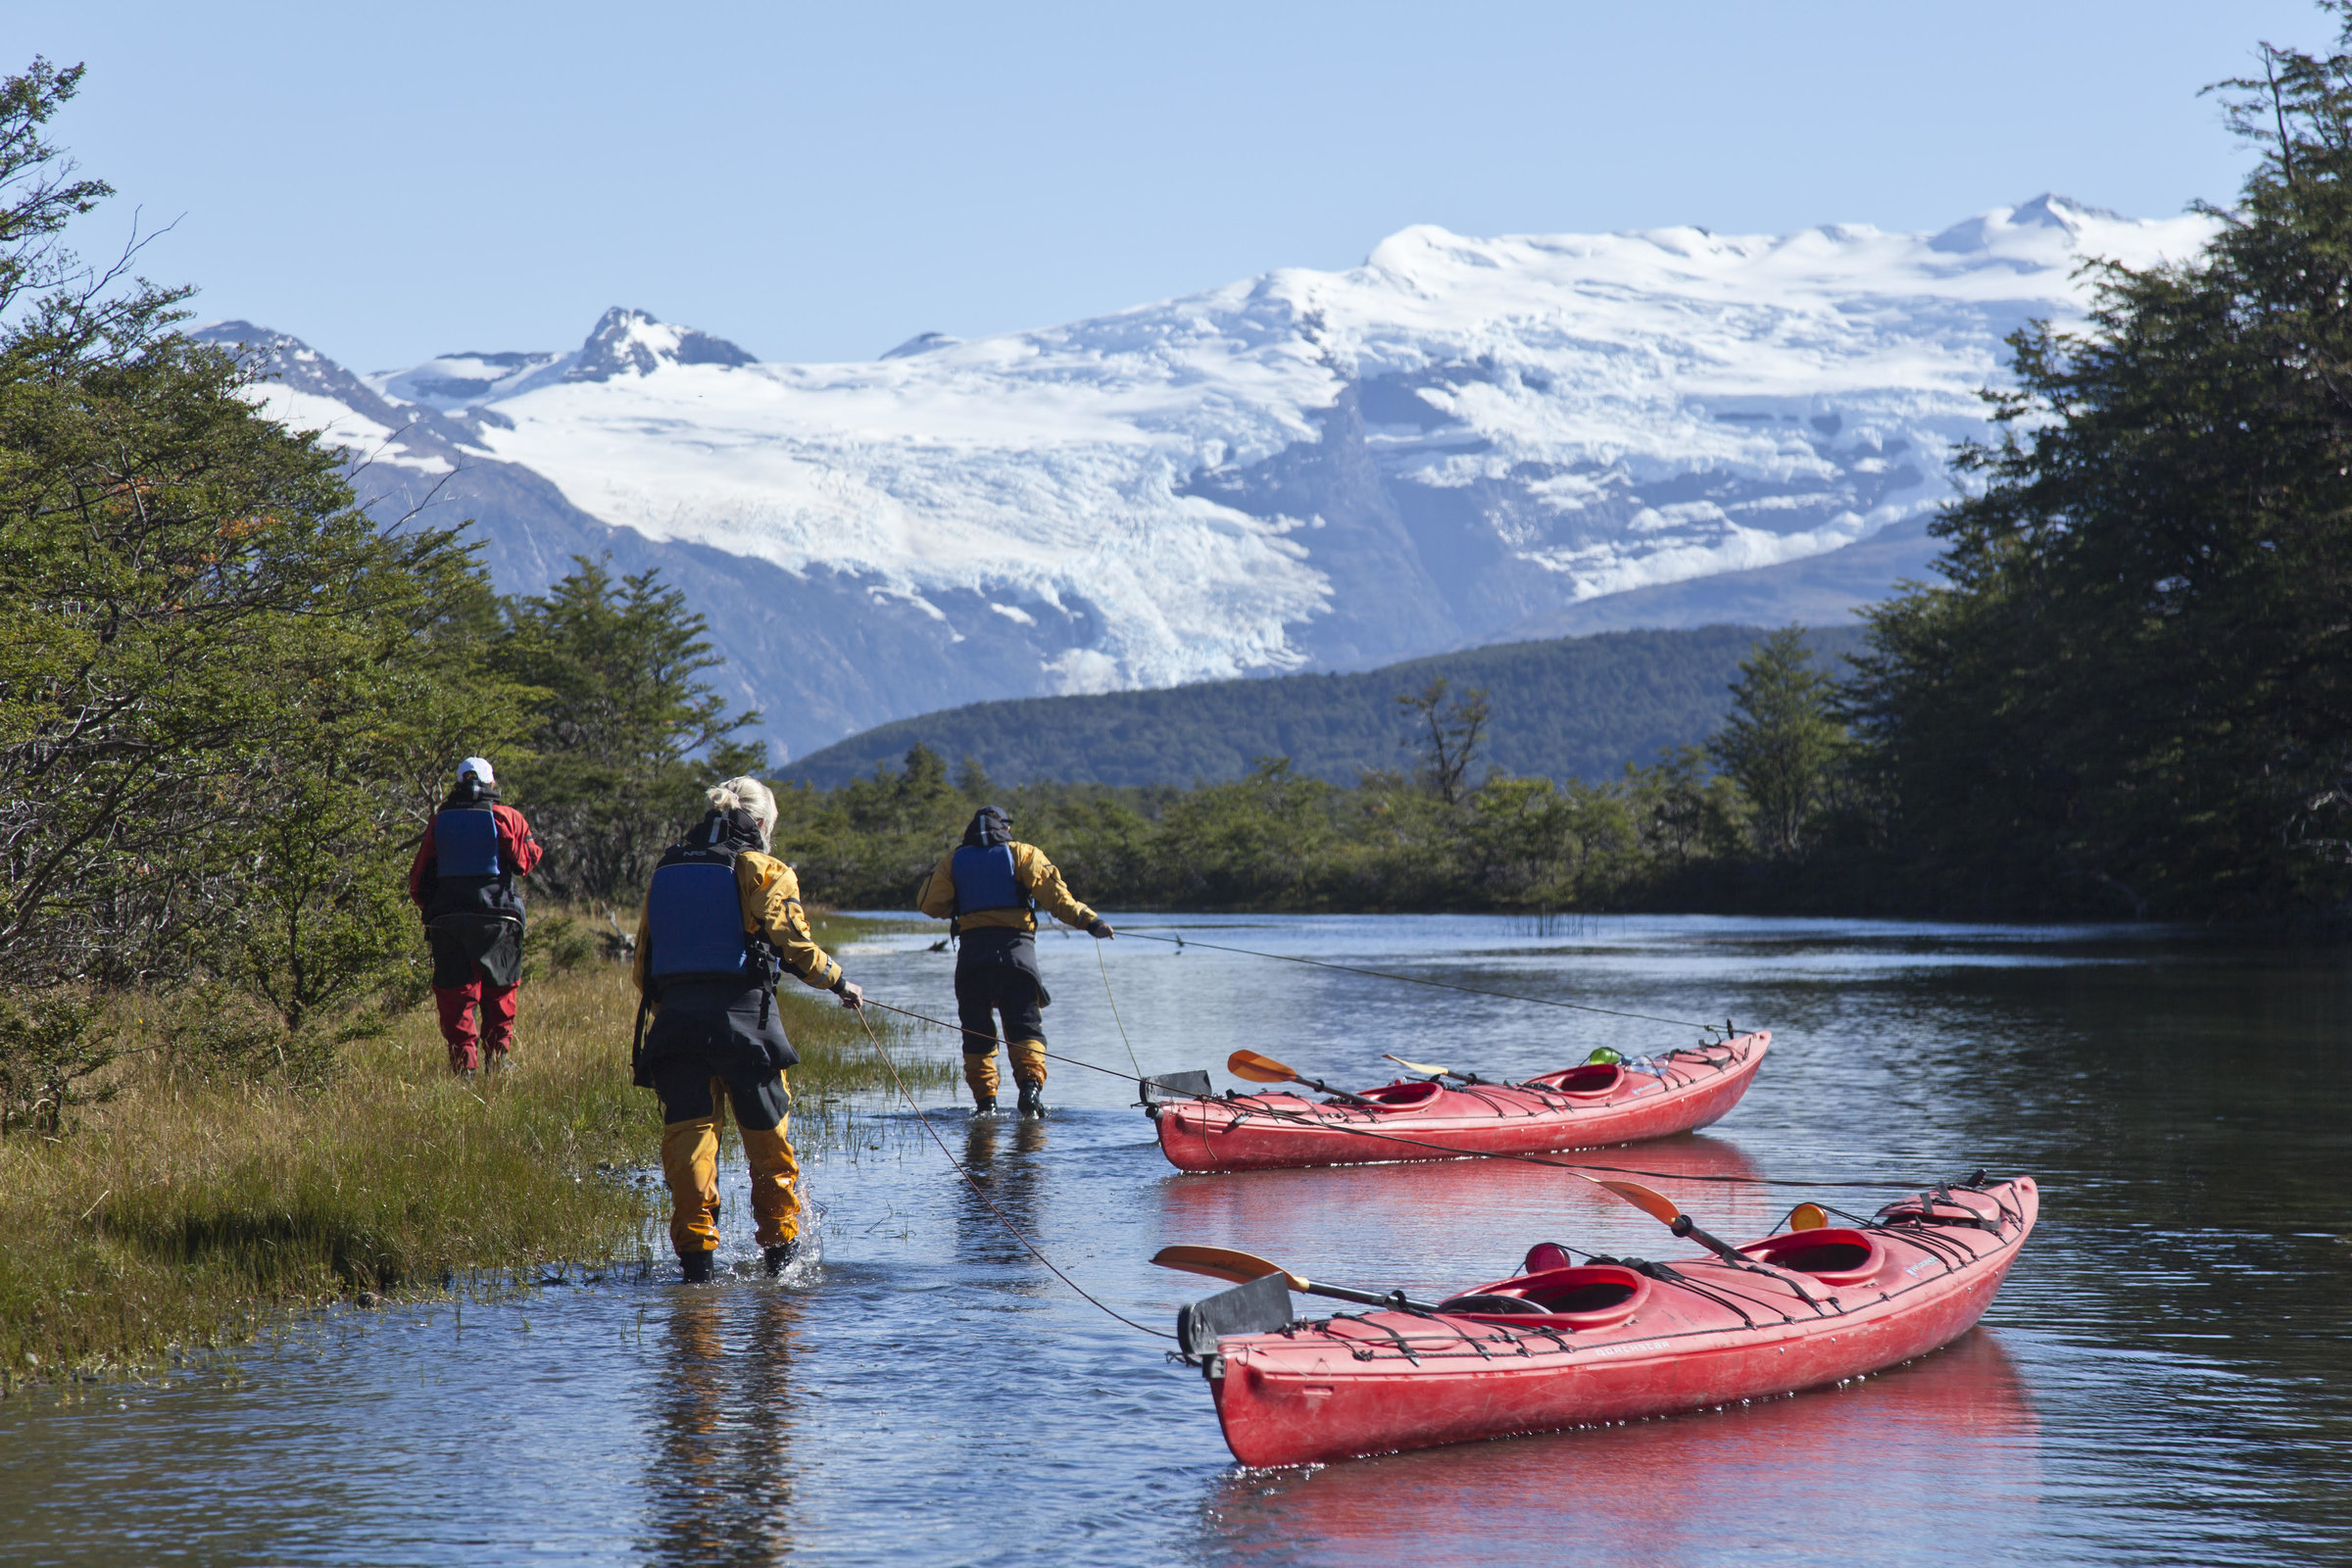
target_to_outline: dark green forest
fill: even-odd
[[[917,745],[947,758],[968,758],[998,780],[1129,786],[1228,782],[1245,776],[1264,758],[1287,757],[1296,774],[1348,785],[1364,773],[1409,765],[1413,741],[1399,729],[1396,697],[1444,679],[1459,690],[1484,689],[1493,712],[1483,760],[1514,775],[1601,781],[1672,748],[1701,742],[1725,717],[1738,665],[1764,631],[1754,627],[1712,626],[1690,630],[1645,630],[1494,646],[1415,660],[1361,673],[1298,675],[1203,683],[1167,689],[980,703],[878,726],[792,761],[783,777],[829,789],[898,760]],[[1832,662],[1863,647],[1860,626],[1814,629],[1807,644]]]

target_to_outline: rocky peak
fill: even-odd
[[[566,381],[606,381],[619,375],[647,375],[664,365],[712,365],[731,367],[756,363],[755,356],[725,339],[689,327],[663,322],[646,311],[616,307],[607,310],[562,375]]]

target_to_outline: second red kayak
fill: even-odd
[[[1677,1258],[1670,1264],[1607,1258],[1577,1266],[1556,1243],[1532,1249],[1521,1273],[1425,1308],[1406,1302],[1301,1322],[1292,1318],[1286,1278],[1273,1274],[1180,1313],[1177,1331],[1187,1357],[1202,1365],[1230,1449],[1247,1466],[1284,1466],[1652,1416],[1789,1393],[1877,1371],[1950,1343],[1983,1315],[2038,1216],[2038,1192],[2031,1177],[1988,1182],[1983,1175],[1896,1200],[1867,1223],[1781,1233],[1719,1257]],[[1222,1316],[1261,1319],[1218,1327]]]
[[[1598,1148],[1678,1134],[1708,1126],[1728,1113],[1746,1092],[1771,1045],[1767,1030],[1662,1055],[1644,1064],[1581,1065],[1508,1084],[1450,1085],[1411,1078],[1360,1092],[1358,1105],[1282,1091],[1162,1102],[1152,1105],[1160,1147],[1171,1163],[1187,1171],[1218,1171],[1540,1153]]]

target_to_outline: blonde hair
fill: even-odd
[[[778,814],[776,803],[768,787],[756,778],[741,776],[721,782],[706,791],[710,808],[723,813],[740,808],[750,815],[757,826],[763,852],[771,847],[773,830]]]

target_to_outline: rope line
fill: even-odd
[[[886,1066],[901,1095],[947,1160],[1002,1225],[1037,1261],[1086,1301],[1126,1326],[1154,1337],[1173,1340],[1177,1336],[1164,1330],[1152,1329],[1124,1315],[1081,1287],[1051,1260],[1018,1229],[993,1200],[964,1164],[956,1160],[913,1098],[897,1069],[893,1059],[859,1006],[859,1020],[873,1048]]]
[[[1095,948],[1107,1001],[1120,1036],[1129,1055],[1139,1084],[1144,1076],[1140,1067],[1140,1061],[1124,1027],[1107,975],[1107,966],[1103,956],[1102,944],[1097,942]]]
[[[1189,941],[1181,936],[1163,937],[1130,928],[1121,935],[1172,944],[1178,947],[1196,947],[1306,965],[1475,995],[1612,1016],[1698,1029],[1713,1034],[1730,1034],[1728,1024],[1705,1023],[1496,991],[1297,956],[1280,955],[1200,941]]]
[[[965,1029],[960,1023],[953,1022],[889,1004],[869,997],[864,999],[865,1004],[953,1031],[959,1035],[978,1038],[977,1032]],[[1054,1060],[1113,1076],[1124,1082],[1141,1080],[1140,1070],[1133,1076],[1118,1073],[1115,1068],[1106,1067],[1041,1048],[1040,1054]],[[992,1034],[988,1039],[992,1049],[998,1042]]]

